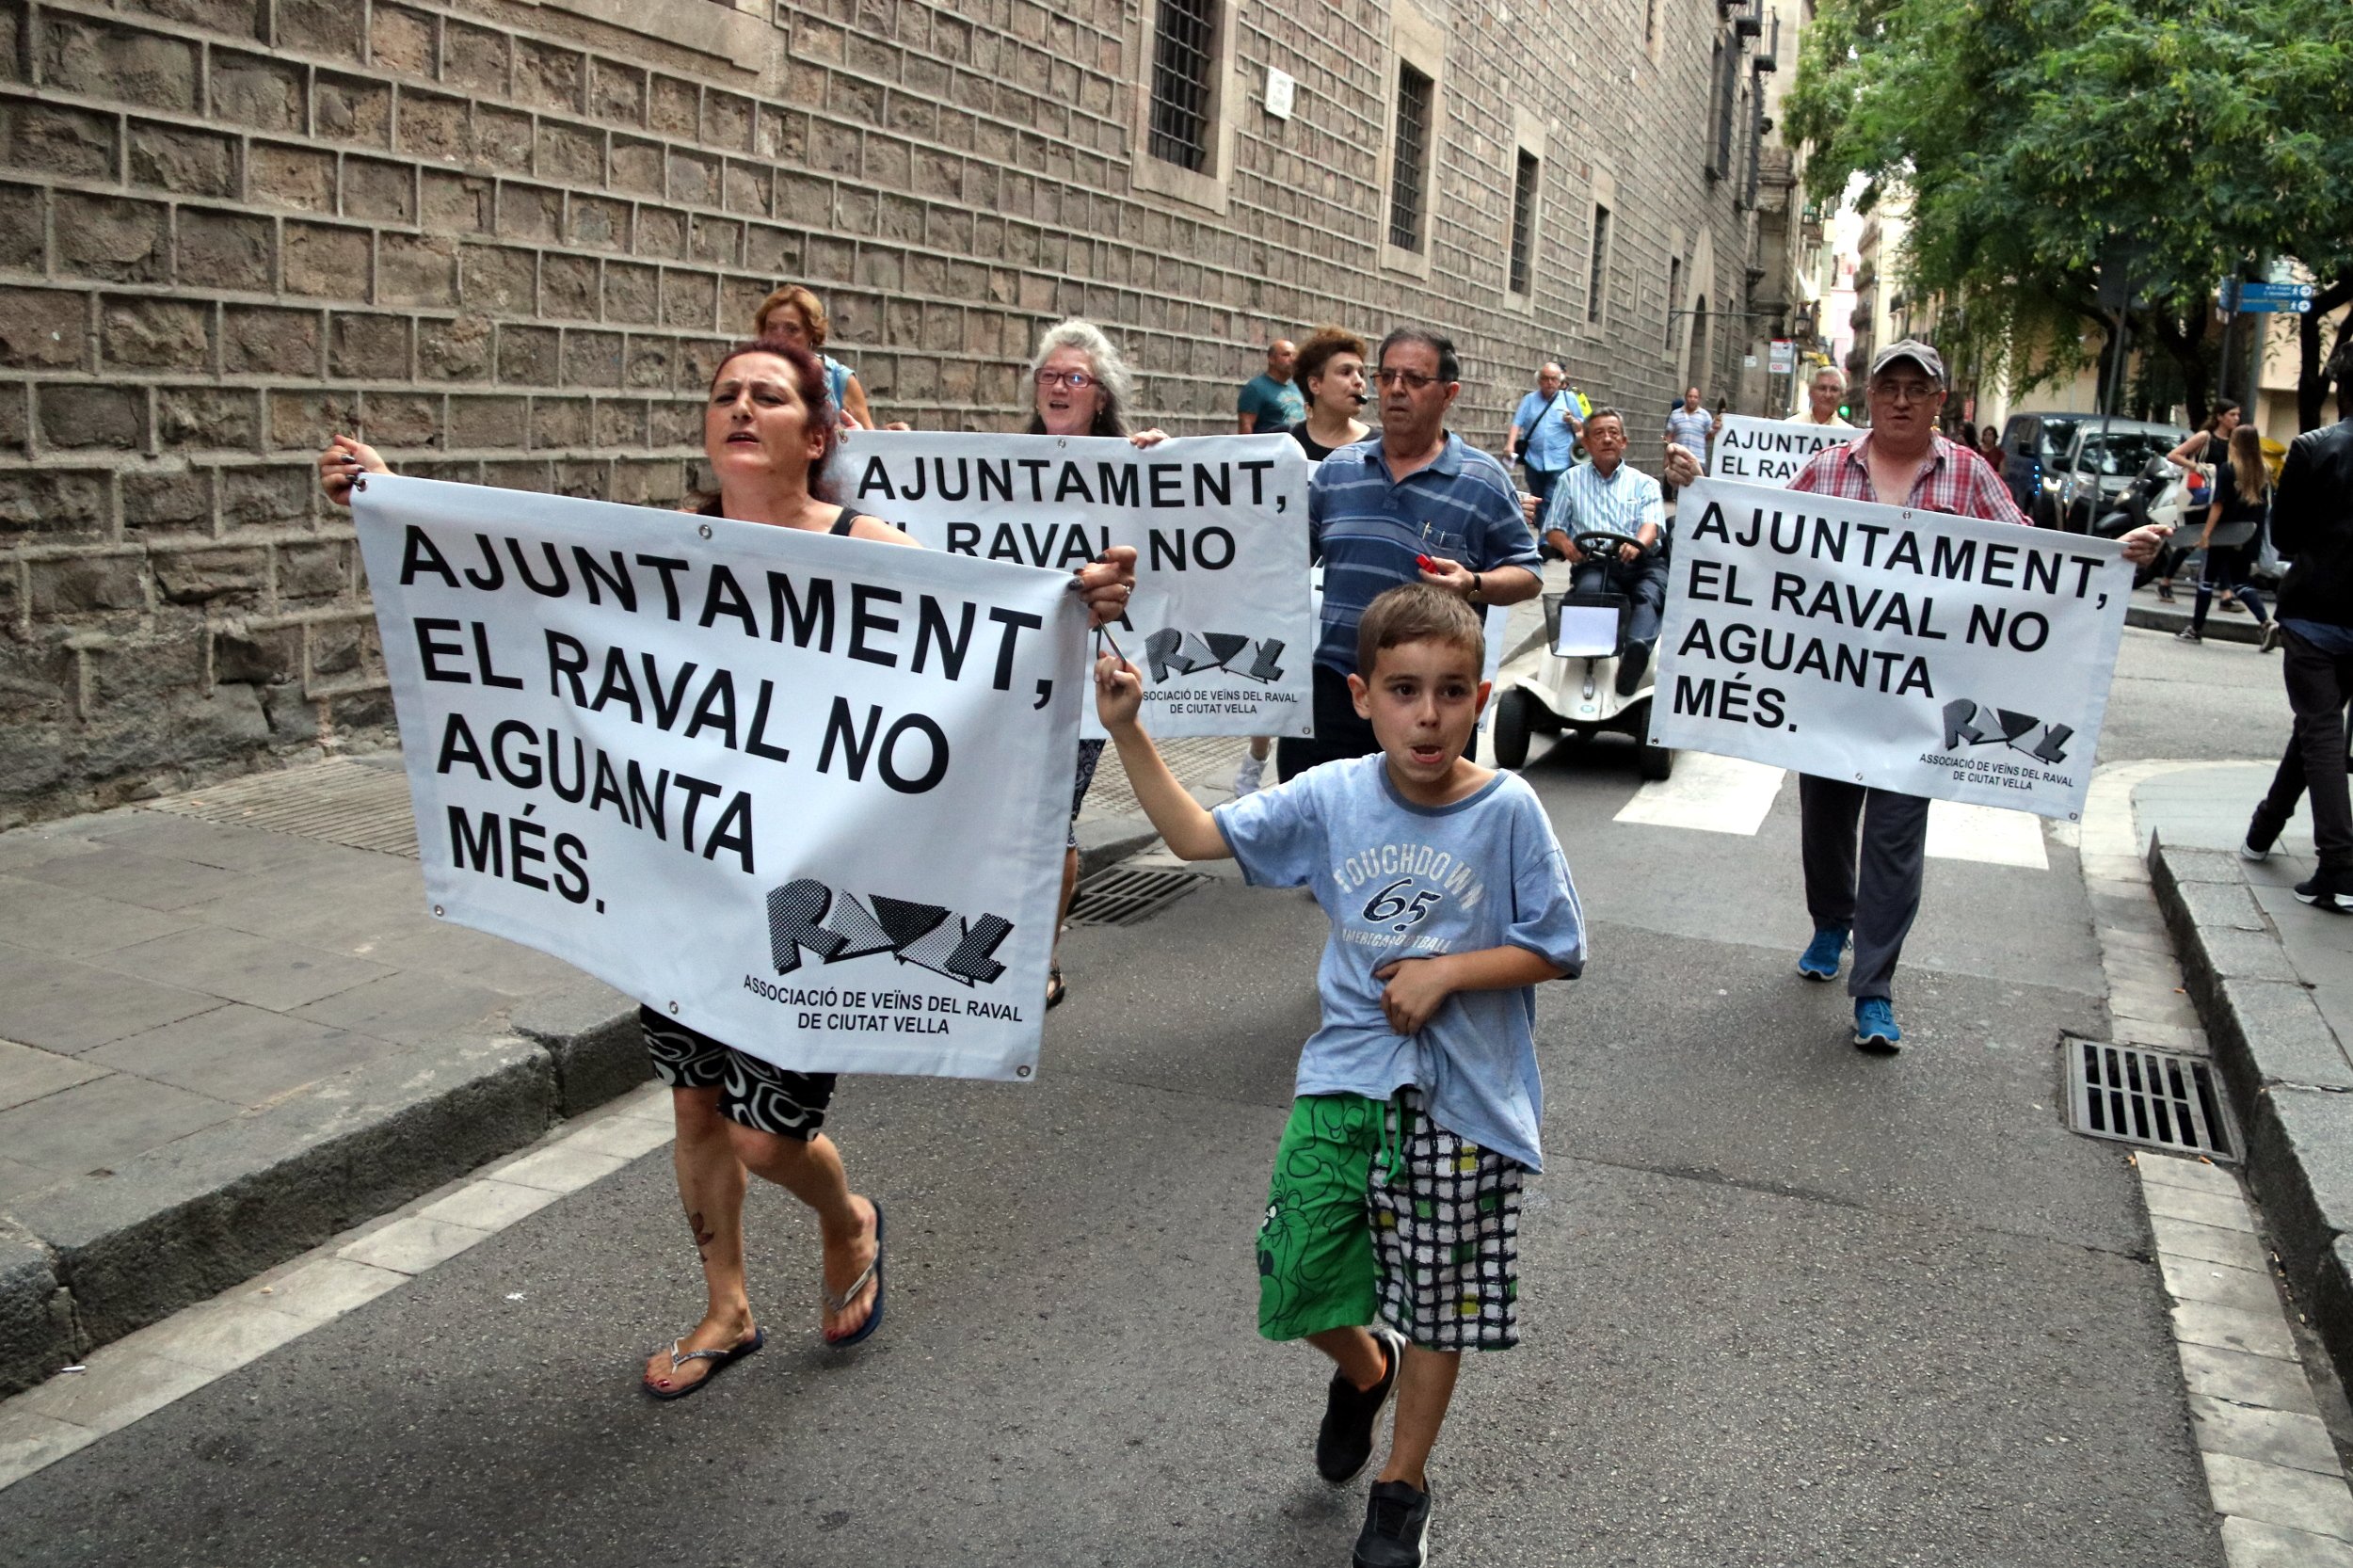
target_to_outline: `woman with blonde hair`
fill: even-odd
[[[830,398],[844,425],[854,428],[876,427],[865,392],[854,370],[822,351],[829,332],[829,318],[817,296],[804,285],[792,284],[778,288],[764,299],[753,317],[752,334],[755,339],[774,338],[801,346],[816,356],[824,371]]]
[[[2263,629],[2260,645],[2265,652],[2271,648],[2270,618],[2249,577],[2270,505],[2269,473],[2256,428],[2242,424],[2234,426],[2227,440],[2228,456],[2217,465],[2212,500],[2198,546],[2205,552],[2190,623],[2176,634],[2179,641],[2201,643],[2210,606],[2217,589],[2239,600]]]

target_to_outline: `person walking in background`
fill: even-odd
[[[826,376],[828,392],[836,412],[848,428],[875,428],[875,424],[864,389],[850,367],[822,352],[829,332],[829,319],[816,294],[803,285],[793,284],[776,289],[758,308],[752,325],[754,339],[773,338],[803,347],[816,356]]]
[[[1306,415],[1288,431],[1312,463],[1320,463],[1334,452],[1369,438],[1373,429],[1355,416],[1367,401],[1366,344],[1361,338],[1337,327],[1321,327],[1298,352],[1294,377],[1305,392]],[[1237,798],[1258,790],[1273,745],[1272,737],[1253,736],[1231,786]]]
[[[1990,423],[1979,428],[1977,445],[1978,456],[1998,473],[2002,471],[2002,452],[2000,432],[1997,425]]]
[[[2201,643],[2210,606],[2217,590],[2236,596],[2264,629],[2258,647],[2268,652],[2275,644],[2264,603],[2249,577],[2271,504],[2269,475],[2263,456],[2260,437],[2252,426],[2240,424],[2228,440],[2228,456],[2218,463],[2212,488],[2213,497],[2199,542],[2204,563],[2198,584],[2191,621],[2176,634],[2179,641]]]
[[[1844,372],[1833,365],[1824,364],[1816,369],[1808,382],[1808,409],[1800,422],[1829,427],[1851,428],[1850,424],[1838,411],[1846,392],[1847,381]]]
[[[2241,422],[2240,405],[2226,398],[2217,402],[2203,424],[2167,455],[2168,460],[2182,470],[2191,488],[2189,505],[2199,513],[2212,504],[2211,468],[2225,455],[2232,435]],[[2169,570],[2156,580],[2156,594],[2161,601],[2173,602],[2172,576]]]
[[[1699,386],[1687,388],[1683,402],[1668,415],[1665,434],[1670,444],[1682,446],[1695,453],[1704,472],[1708,466],[1711,440],[1721,424],[1721,416],[1710,412],[1703,407],[1703,392]]]
[[[1074,317],[1050,326],[1042,335],[1028,372],[1034,400],[1026,433],[1062,437],[1123,437],[1138,447],[1151,447],[1167,439],[1158,428],[1129,434],[1124,410],[1134,398],[1134,377],[1124,357],[1096,325]],[[1058,959],[1060,935],[1076,888],[1080,865],[1075,821],[1096,773],[1105,743],[1099,740],[1080,740],[1077,758],[1071,814],[1046,1005],[1049,1009],[1063,1001],[1067,992]]]
[[[1573,397],[1566,390],[1564,374],[1560,364],[1548,362],[1540,368],[1535,390],[1524,396],[1515,412],[1507,439],[1505,460],[1507,468],[1515,460],[1525,468],[1529,491],[1537,497],[1540,512],[1548,502],[1562,472],[1569,468],[1583,429]]]
[[[2280,589],[2276,636],[2283,652],[2282,675],[2295,721],[2290,745],[2266,799],[2256,810],[2246,840],[2250,859],[2267,852],[2294,809],[2296,783],[2309,790],[2318,865],[2314,875],[2294,888],[2297,899],[2331,914],[2353,914],[2353,800],[2347,794],[2345,707],[2353,695],[2353,418],[2304,434],[2290,445],[2271,511],[2273,543],[2293,563]]]
[[[1305,419],[1305,404],[1293,375],[1298,350],[1289,340],[1277,339],[1268,345],[1265,371],[1243,385],[1238,400],[1238,431],[1241,434],[1278,434],[1286,432]]]

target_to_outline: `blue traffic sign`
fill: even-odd
[[[2315,289],[2311,283],[2255,282],[2225,278],[2217,284],[2217,308],[2224,312],[2309,313]]]

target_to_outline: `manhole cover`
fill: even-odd
[[[349,758],[318,764],[227,780],[213,786],[146,803],[145,808],[226,825],[253,828],[417,859],[419,853],[407,775],[394,767],[373,765]]]
[[[1210,878],[1201,873],[1168,870],[1112,867],[1087,879],[1077,889],[1069,913],[1070,923],[1089,925],[1131,925],[1154,915]]]
[[[2223,1160],[2236,1160],[2236,1133],[2208,1062],[2196,1057],[2137,1047],[2069,1038],[2061,1046],[2068,1064],[2069,1116],[2072,1129],[2088,1135]]]

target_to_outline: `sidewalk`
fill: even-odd
[[[2291,1280],[2342,1374],[2353,1369],[2353,920],[2320,913],[2297,902],[2290,889],[2314,871],[2309,816],[2299,813],[2267,861],[2249,864],[2236,855],[2251,808],[2269,782],[2271,763],[2238,763],[2183,769],[2142,783],[2134,795],[2139,830],[2148,837],[2151,875],[2182,959],[2183,971],[2241,1120],[2247,1178],[2267,1211]]]
[[[2153,584],[2136,590],[2127,608],[2126,622],[2129,627],[2176,633],[2189,625],[2195,601],[2195,577],[2182,577],[2174,583],[2175,600],[2169,603],[2159,600]],[[2202,635],[2205,641],[2256,644],[2260,625],[2241,608],[2218,596],[2211,607]],[[2275,597],[2267,591],[2264,596],[2267,607]]]

